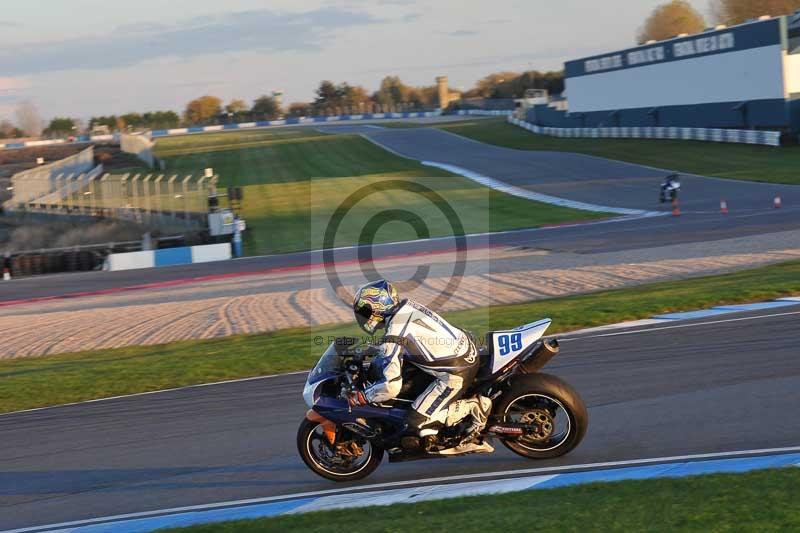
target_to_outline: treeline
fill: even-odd
[[[8,121],[0,121],[0,137],[19,137],[23,135],[53,137],[68,137],[86,133],[96,134],[153,129],[166,129],[198,125],[215,125],[308,116],[432,110],[439,107],[437,85],[413,86],[405,83],[397,76],[385,76],[376,90],[371,92],[362,86],[344,82],[336,83],[326,80],[320,82],[315,92],[315,98],[309,102],[296,102],[284,107],[281,93],[275,92],[258,97],[250,103],[237,98],[225,103],[218,96],[204,95],[189,101],[181,114],[170,110],[143,112],[132,112],[120,115],[105,115],[92,117],[87,124],[69,117],[54,117],[44,128],[34,105],[26,101],[17,111],[18,123],[26,126],[18,128]],[[461,98],[521,98],[528,88],[546,89],[552,94],[560,94],[564,89],[563,72],[514,72],[506,71],[488,75],[477,82],[474,87],[461,94]],[[462,104],[456,99],[450,105],[456,109]]]
[[[316,90],[314,100],[310,102],[297,102],[284,106],[281,100],[281,94],[262,95],[249,104],[241,99],[234,99],[226,104],[218,96],[206,95],[194,99],[187,104],[182,115],[169,111],[146,113],[129,113],[124,115],[93,117],[89,124],[90,129],[105,125],[110,131],[123,131],[131,129],[166,129],[194,125],[208,125],[282,119],[288,117],[430,110],[439,107],[437,85],[415,86],[406,84],[397,76],[385,76],[376,90],[371,92],[362,86],[343,82],[337,83],[327,80],[321,81]],[[492,74],[479,80],[474,87],[465,92],[461,97],[507,98],[522,97],[528,88],[546,89],[552,94],[560,94],[564,88],[563,71],[549,72],[528,71],[523,73],[513,72],[504,72]]]
[[[723,24],[729,26],[737,25],[764,15],[771,16],[788,15],[800,9],[800,0],[711,0],[712,19],[709,21],[686,0],[673,0],[656,7],[640,29],[637,35],[637,43],[642,44],[652,40],[658,41],[668,39],[683,34],[698,34],[711,24]]]

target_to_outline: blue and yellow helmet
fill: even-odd
[[[362,329],[372,334],[380,327],[385,327],[385,323],[396,311],[399,306],[400,302],[396,289],[391,283],[385,280],[378,280],[360,287],[355,295],[353,306],[356,319]]]

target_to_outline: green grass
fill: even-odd
[[[632,480],[612,483],[595,483],[562,488],[460,498],[420,503],[338,510],[197,526],[169,531],[187,531],[192,533],[231,532],[241,533],[274,531],[333,532],[354,529],[360,532],[455,531],[464,533],[494,531],[514,532],[655,531],[695,531],[700,532],[745,531],[797,531],[800,527],[800,508],[797,504],[800,468],[785,468],[738,474],[721,474],[671,479]]]
[[[444,199],[435,199],[408,192],[383,192],[357,204],[345,220],[335,244],[341,246],[358,243],[361,231],[369,219],[381,211],[400,208],[415,213],[426,221],[430,236],[453,235],[453,230],[439,208],[445,203],[449,204],[463,223],[466,233],[498,231],[560,223],[580,219],[604,218],[608,215],[570,209],[533,202],[488,189],[467,179],[393,155],[359,136],[318,134],[310,128],[225,133],[173,138],[158,141],[158,155],[165,158],[169,173],[196,174],[211,166],[221,178],[220,186],[236,185],[244,186],[242,212],[250,230],[245,233],[245,251],[250,255],[295,251],[320,248],[325,228],[334,211],[350,194],[368,185],[397,178],[413,181],[436,191]],[[408,224],[397,222],[382,228],[374,242],[401,241],[418,238],[417,234]]]
[[[210,340],[185,341],[164,345],[130,347],[51,356],[0,361],[0,413],[16,410],[230,379],[308,369],[316,362],[323,348],[314,337],[320,336],[324,345],[329,337],[360,334],[354,324],[339,324],[312,329],[302,328],[257,335],[243,335]],[[696,309],[718,305],[762,300],[800,293],[800,262],[795,261],[732,274],[653,284],[613,291],[449,313],[446,318],[459,326],[480,334],[488,330],[512,327],[544,317],[553,318],[552,333],[648,317],[658,313]]]
[[[580,153],[689,173],[735,179],[791,184],[800,184],[800,146],[775,147],[674,140],[600,139],[565,139],[535,134],[509,124],[503,118],[436,126],[448,131],[486,143],[523,150],[560,151]]]

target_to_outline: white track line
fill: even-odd
[[[439,168],[474,181],[486,187],[517,197],[548,204],[595,212],[604,212],[629,216],[631,218],[639,218],[659,216],[666,216],[668,212],[621,208],[579,202],[534,192],[511,185],[505,182],[488,177],[459,166],[432,161],[423,161],[398,152],[386,146],[377,140],[361,133],[362,137],[388,152],[403,158],[418,162],[424,165]],[[481,144],[477,141],[446,132],[457,137]]]
[[[606,212],[615,214],[645,217],[664,216],[669,213],[662,211],[649,211],[637,209],[621,208],[575,201],[539,193],[511,185],[507,183],[455,165],[429,161],[420,161],[424,165],[439,168],[464,177],[484,186],[516,197],[562,207],[597,212]]]
[[[444,482],[501,477],[513,477],[529,474],[543,474],[576,470],[592,470],[602,468],[632,466],[695,460],[800,452],[800,446],[760,449],[684,455],[572,465],[469,474],[364,485],[356,487],[323,490],[259,498],[221,502],[212,504],[189,506],[151,511],[125,514],[79,521],[68,522],[11,530],[4,533],[31,533],[61,528],[81,526],[107,522],[111,523],[116,521],[159,516],[194,511],[202,511],[230,507],[234,507],[351,492],[356,493],[363,491],[415,485],[426,485]]]
[[[796,315],[800,315],[800,311],[789,312],[734,318],[694,323],[686,324],[678,324],[667,326],[628,331],[598,334],[581,337],[575,337],[565,338],[564,341],[569,341],[595,338],[637,334],[644,333],[681,328],[688,328],[732,322],[755,320],[776,317]]]

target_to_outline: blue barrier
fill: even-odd
[[[159,267],[186,264],[192,264],[192,254],[191,247],[179,247],[177,248],[172,248],[155,250],[154,255],[154,266]]]

